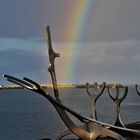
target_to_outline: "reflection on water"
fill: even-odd
[[[28,139],[30,140],[41,139],[49,137],[53,139],[61,133],[66,127],[51,104],[43,97],[37,94],[27,90],[23,89],[8,89],[4,90],[0,90],[0,140],[23,140]],[[89,117],[90,107],[90,103],[89,96],[87,96],[85,89],[60,89],[60,97],[63,103],[74,110]],[[121,110],[122,118],[123,122],[127,123],[128,122],[138,121],[140,117],[139,109],[140,107],[140,98],[133,89],[129,89],[129,92],[127,98],[122,104]],[[106,91],[97,102],[98,119],[105,122],[113,124],[115,119],[115,107],[113,101],[111,101]],[[77,120],[74,121],[78,123]]]

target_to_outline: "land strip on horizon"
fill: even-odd
[[[58,88],[86,88],[86,84],[58,84]],[[0,85],[0,89],[19,89],[24,87],[17,85]],[[110,84],[106,84],[106,88],[107,87],[115,88],[116,86],[123,87],[125,87],[123,85],[116,83],[112,83]],[[53,88],[53,85],[51,84],[40,84],[42,88]],[[94,88],[96,86],[94,84],[90,84],[89,86],[90,88]],[[103,85],[104,84],[97,84],[97,88],[101,88]]]

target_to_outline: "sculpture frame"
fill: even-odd
[[[56,140],[60,140],[61,139],[65,136],[70,134],[74,134],[79,138],[83,140],[95,140],[101,136],[108,137],[118,140],[125,140],[127,136],[128,137],[136,137],[140,138],[140,130],[138,129],[133,129],[124,127],[122,124],[120,117],[118,117],[120,115],[118,111],[117,115],[117,121],[119,122],[120,126],[111,125],[97,120],[96,111],[95,109],[92,118],[86,117],[76,112],[64,105],[62,103],[59,97],[59,91],[58,89],[56,76],[55,69],[55,58],[60,56],[59,55],[59,54],[54,51],[52,47],[51,40],[50,29],[48,25],[46,28],[46,34],[48,45],[48,50],[50,66],[48,70],[50,73],[53,85],[54,96],[56,96],[54,98],[47,93],[47,92],[43,90],[39,84],[32,80],[28,78],[23,78],[22,80],[12,76],[5,74],[4,76],[8,81],[12,82],[21,86],[37,93],[43,96],[50,101],[57,111],[59,115],[68,128],[66,131],[56,138]],[[116,98],[112,98],[110,90],[108,87],[109,94],[112,99],[117,102],[116,105],[117,110],[119,110],[121,101],[126,97],[126,93],[128,89],[126,86],[125,91],[126,89],[124,96],[120,99],[117,94]],[[81,121],[81,125],[79,126],[74,123],[68,115],[67,112],[68,112]],[[96,101],[98,97],[102,94],[105,87],[105,82],[102,91],[99,95],[95,96],[94,94],[94,106],[96,103]],[[88,87],[88,83],[86,87],[86,88],[89,95],[92,95],[89,92]]]

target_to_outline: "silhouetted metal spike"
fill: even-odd
[[[22,80],[9,75],[4,74],[3,76],[9,81],[16,84],[21,86],[25,88],[32,89],[34,89],[34,86],[31,84],[27,82]]]
[[[23,79],[26,81],[30,82],[32,84],[38,88],[42,88],[41,87],[39,84],[32,80],[28,78],[24,77]]]
[[[138,94],[140,97],[140,89],[139,89],[137,84],[136,83],[135,87]]]
[[[48,27],[47,25],[46,29],[46,33],[48,45],[48,52],[49,56],[50,68],[49,66],[48,70],[50,73],[52,80],[54,92],[56,98],[59,98],[59,93],[58,89],[56,76],[55,67],[55,63],[54,62],[55,58],[60,56],[59,53],[55,53],[52,47],[51,38],[49,25]]]

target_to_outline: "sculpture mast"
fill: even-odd
[[[60,54],[55,52],[54,51],[52,47],[51,37],[50,33],[50,29],[48,25],[46,28],[46,34],[48,46],[49,59],[50,67],[48,69],[49,73],[50,72],[52,80],[54,92],[54,94],[57,100],[59,97],[59,93],[58,89],[56,76],[55,69],[55,61],[54,63],[55,58],[60,56]]]

